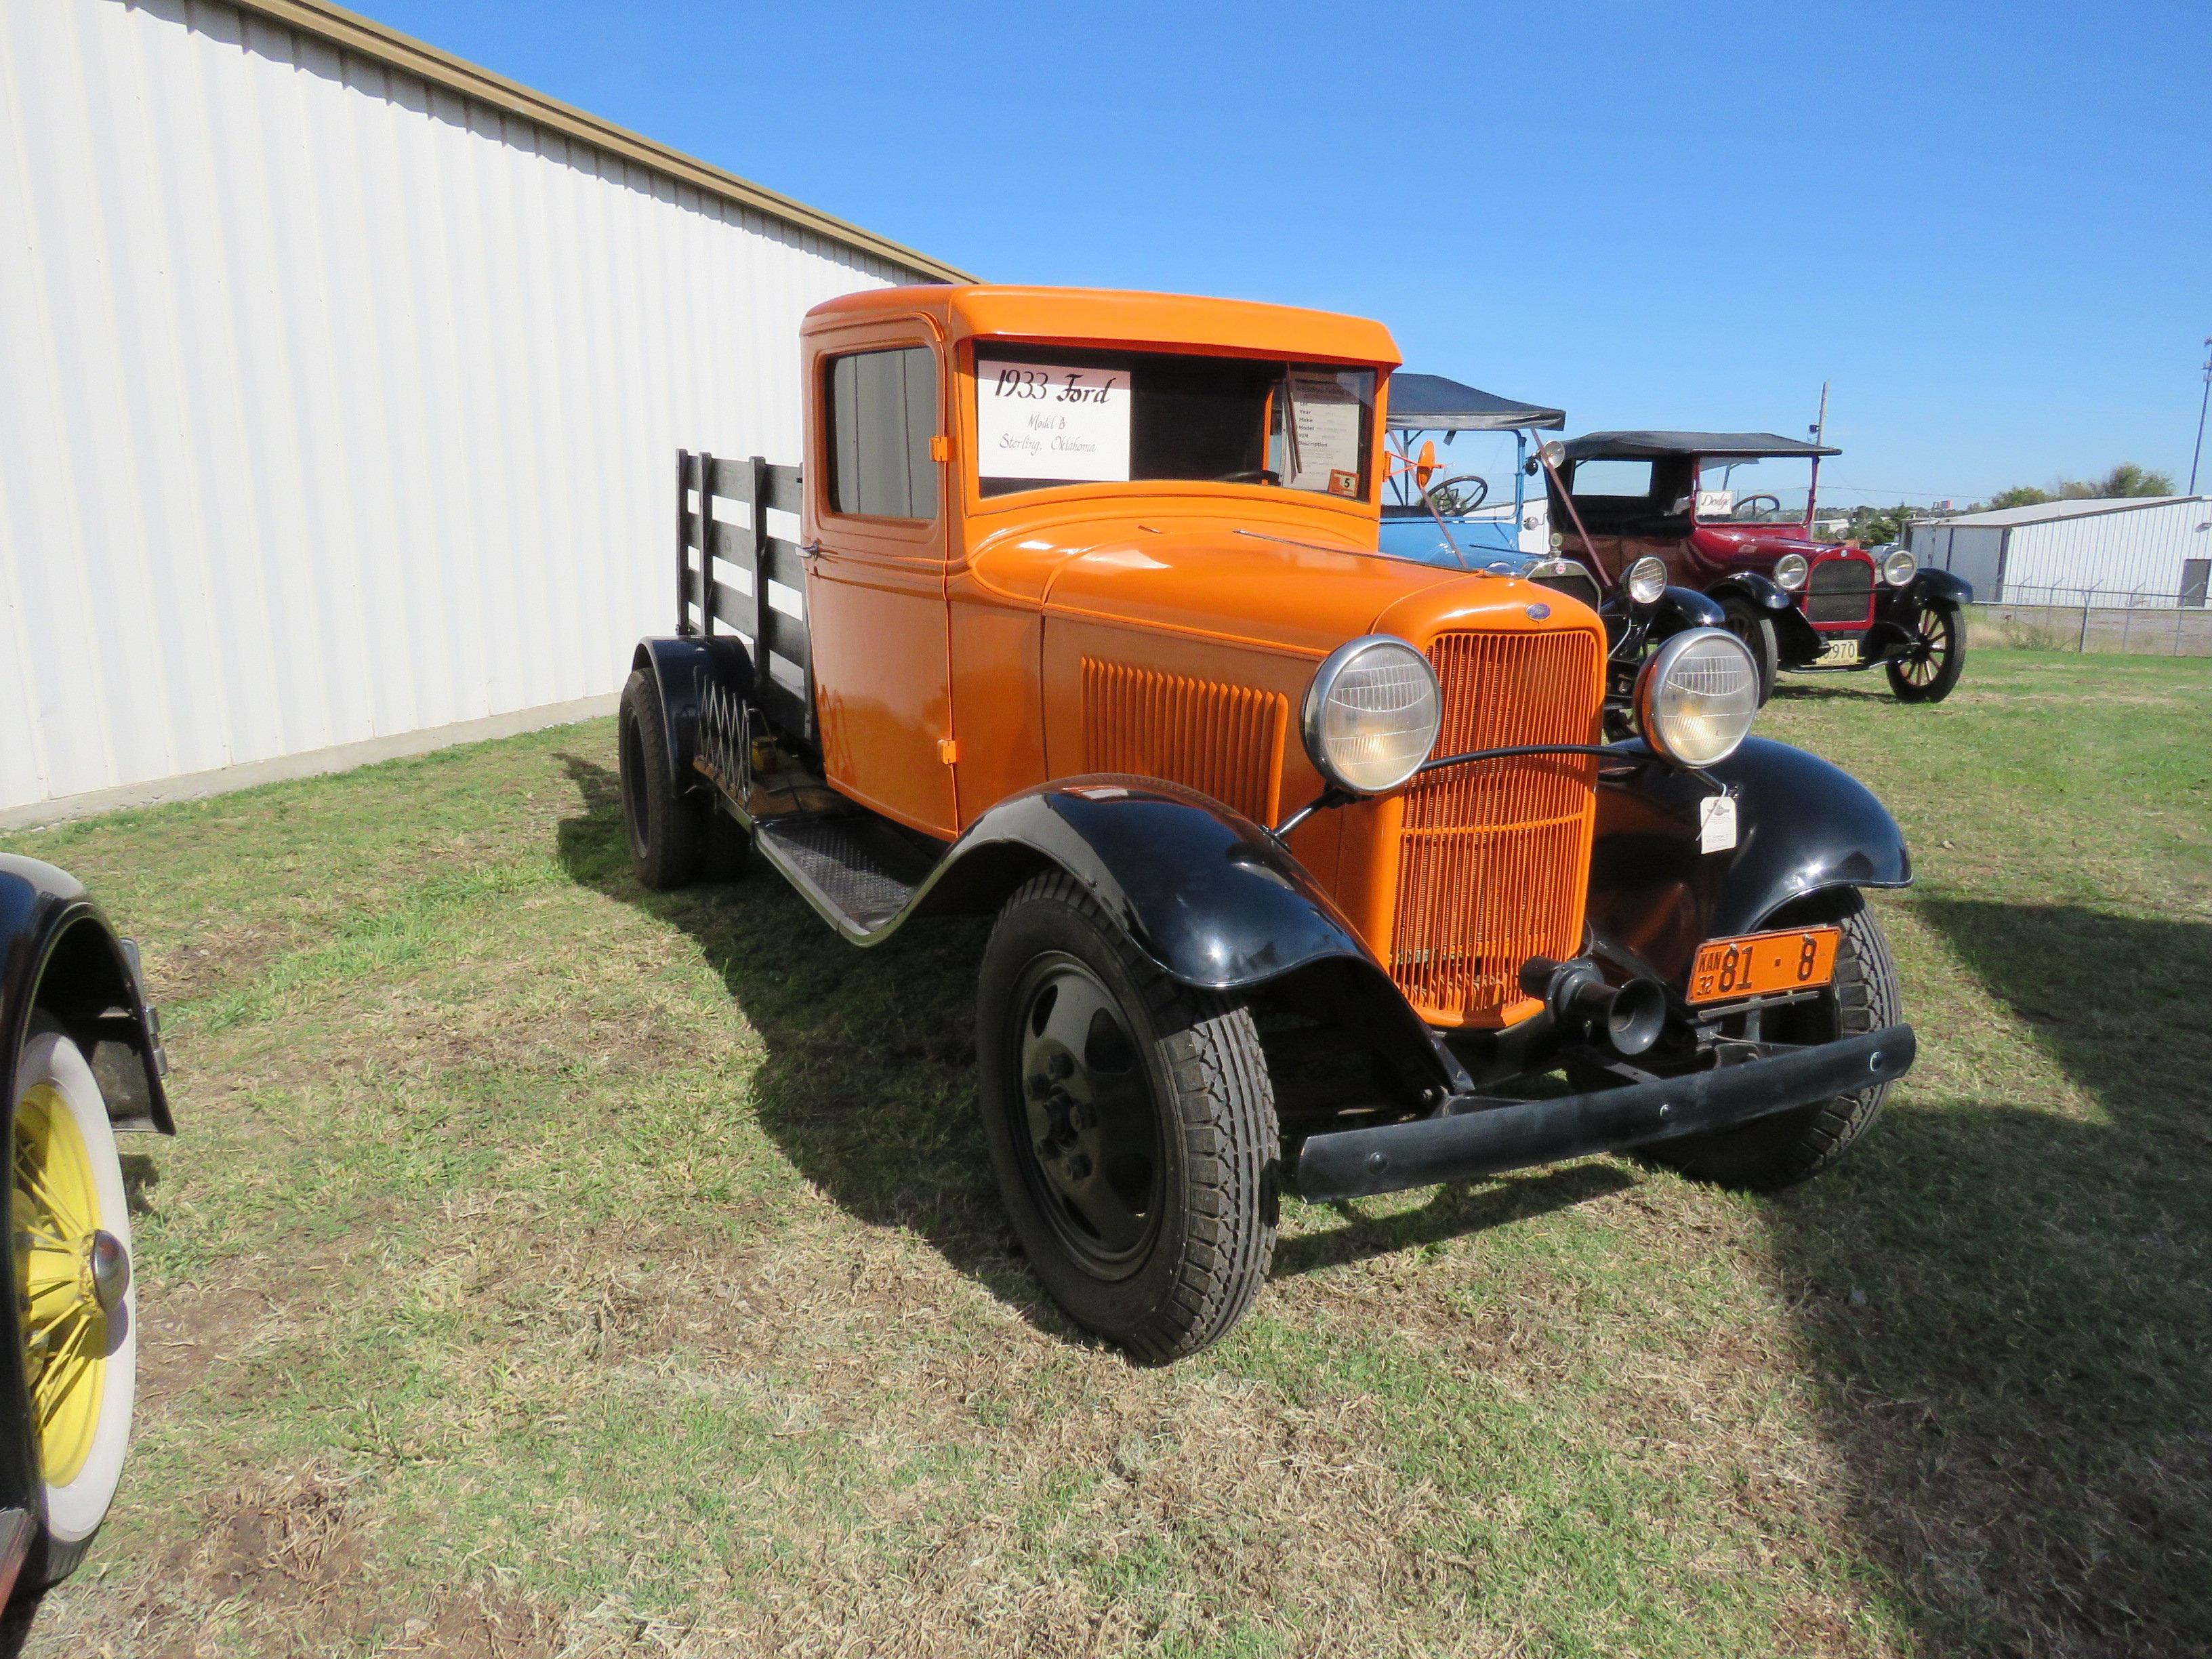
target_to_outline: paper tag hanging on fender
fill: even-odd
[[[1702,854],[1733,849],[1737,844],[1736,801],[1732,796],[1705,797],[1700,803],[1699,844]]]

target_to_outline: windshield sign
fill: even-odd
[[[1173,353],[1049,348],[1001,356],[979,351],[975,364],[977,482],[984,496],[1072,484],[1158,480],[1234,483],[1364,500],[1369,492],[1376,371],[1279,362]]]

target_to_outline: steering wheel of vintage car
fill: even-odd
[[[1782,506],[1778,496],[1769,494],[1753,494],[1742,498],[1735,502],[1731,513],[1731,517],[1757,516],[1753,510],[1758,503],[1764,502],[1770,504],[1771,510],[1779,513]]]
[[[1219,475],[1215,482],[1250,483],[1279,486],[1281,480],[1279,473],[1271,469],[1260,468],[1239,471]]]
[[[1432,510],[1438,514],[1462,516],[1480,507],[1486,499],[1489,488],[1486,478],[1471,473],[1454,475],[1432,482],[1423,493]]]

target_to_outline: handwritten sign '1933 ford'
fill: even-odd
[[[1188,1354],[1231,1329],[1266,1280],[1283,1188],[1333,1200],[1631,1147],[1712,1179],[1773,1188],[1825,1169],[1859,1135],[1914,1055],[1887,951],[1860,890],[1910,879],[1898,827],[1863,787],[1814,756],[1748,735],[1759,691],[1750,653],[1723,629],[1686,627],[1655,649],[1635,685],[1635,738],[1604,744],[1605,623],[1574,594],[1509,575],[1437,568],[1378,553],[1382,438],[1396,348],[1376,323],[1271,306],[1125,293],[939,286],[858,294],[816,308],[804,325],[805,466],[679,457],[678,632],[639,643],[617,728],[627,824],[640,880],[663,888],[766,864],[859,946],[945,911],[996,916],[979,969],[976,1034],[982,1126],[1010,1218],[1033,1271],[1073,1319],[1147,1358]]]

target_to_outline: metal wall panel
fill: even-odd
[[[2159,505],[2014,526],[2007,544],[2005,583],[2008,592],[2033,588],[2094,589],[2101,592],[2172,596],[2179,592],[2184,560],[2212,556],[2212,501],[2185,499]]]
[[[562,702],[618,687],[634,639],[672,623],[669,477],[678,447],[799,459],[798,323],[807,307],[838,293],[913,279],[911,272],[228,7],[189,0],[10,0],[0,4],[0,808]]]

